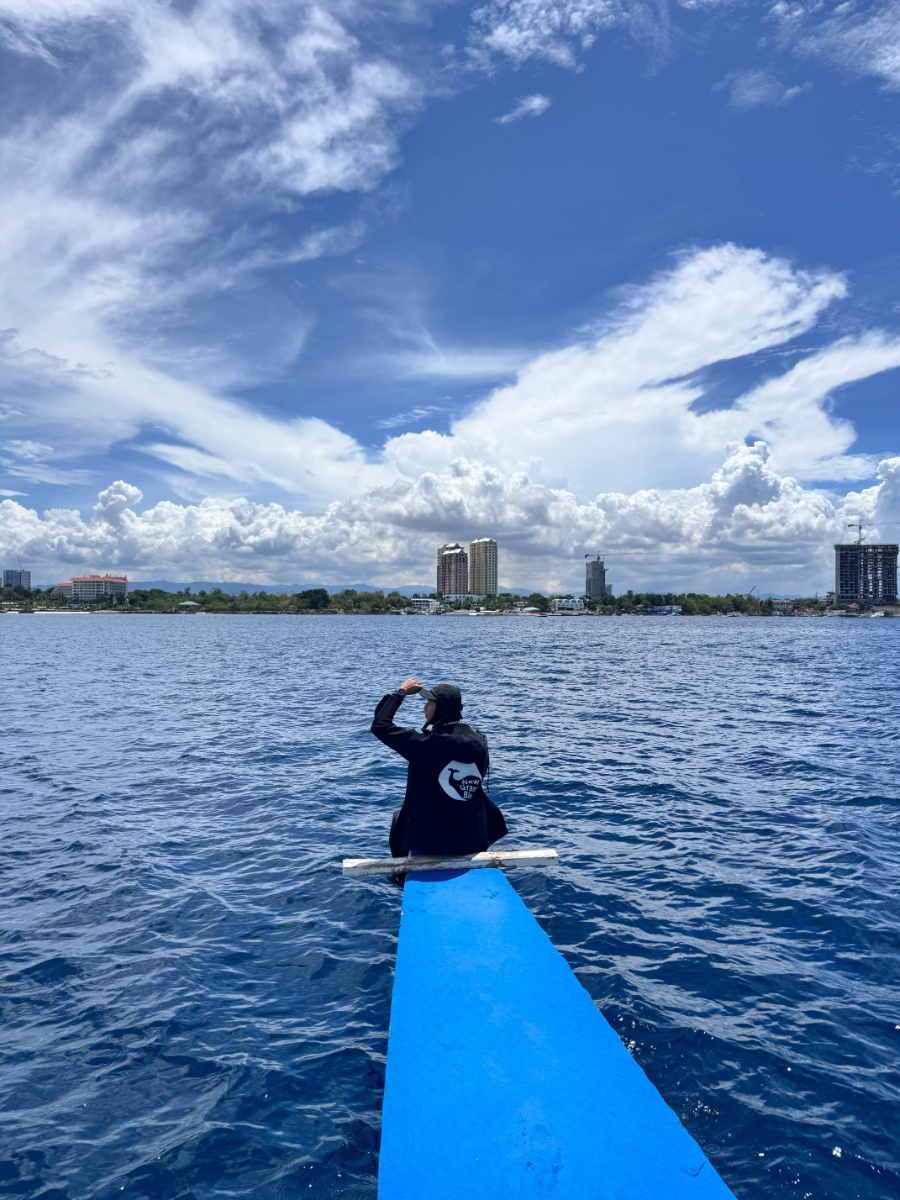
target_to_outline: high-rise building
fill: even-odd
[[[866,543],[835,544],[835,604],[867,602],[874,604],[895,604],[897,600],[898,544],[867,544]]]
[[[3,587],[13,587],[20,586],[30,590],[31,586],[31,574],[30,570],[18,570],[3,570]]]
[[[469,560],[469,579],[472,593],[481,596],[496,596],[498,588],[498,544],[493,538],[483,537],[470,543]]]
[[[585,595],[590,598],[598,598],[611,593],[611,586],[606,583],[605,563],[599,556],[594,559],[590,559],[586,562]]]
[[[438,553],[437,592],[442,595],[457,594],[467,594],[469,590],[468,585],[468,555],[459,543],[442,545]]]
[[[446,543],[438,547],[437,554],[436,585],[436,591],[441,592],[441,561],[443,553],[458,544]]]

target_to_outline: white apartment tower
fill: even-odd
[[[472,594],[482,596],[496,596],[498,589],[498,544],[493,538],[484,537],[470,543],[469,562],[469,579]]]

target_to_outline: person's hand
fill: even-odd
[[[399,686],[408,694],[414,694],[420,691],[423,686],[415,677],[411,677]]]

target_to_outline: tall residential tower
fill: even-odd
[[[470,543],[469,562],[469,579],[472,594],[482,596],[496,596],[498,589],[498,544],[493,538],[484,537]]]
[[[459,543],[442,545],[438,550],[437,573],[437,592],[441,595],[464,595],[468,593],[468,555]]]

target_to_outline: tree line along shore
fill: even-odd
[[[291,595],[243,591],[235,596],[218,589],[193,593],[189,588],[178,592],[136,588],[123,596],[106,597],[96,602],[77,606],[79,611],[101,611],[121,613],[241,613],[299,615],[403,615],[411,600],[393,591],[358,592],[350,588],[332,595],[324,588],[311,588]],[[784,615],[784,605],[777,609],[772,600],[742,594],[710,595],[701,593],[637,592],[630,590],[617,597],[608,595],[583,601],[588,616],[649,615],[654,606],[679,606],[684,616],[744,615],[751,616]],[[479,601],[445,606],[445,613],[469,609],[512,615],[525,609],[549,614],[553,597],[534,592],[529,595],[504,594]],[[21,612],[74,610],[70,601],[53,593],[53,589],[0,588],[0,602],[6,610],[15,609]],[[817,597],[792,601],[790,615],[824,616],[826,602]]]

